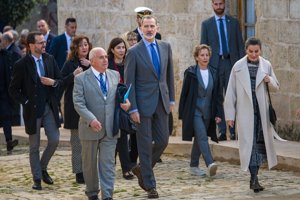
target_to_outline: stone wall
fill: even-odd
[[[300,0],[256,0],[257,21],[256,26],[256,36],[261,39],[263,43],[263,55],[271,61],[277,77],[280,83],[280,91],[272,94],[273,101],[279,118],[279,126],[290,126],[293,124],[296,131],[300,130],[300,119],[295,117],[296,108],[300,108],[300,43]]]
[[[94,46],[99,46],[107,48],[111,39],[127,31],[135,29],[137,25],[135,20],[136,16],[134,9],[139,6],[146,6],[152,8],[159,21],[160,29],[163,39],[171,44],[173,52],[173,59],[175,67],[176,87],[176,101],[178,106],[179,96],[181,89],[182,79],[184,70],[190,65],[194,64],[194,60],[192,56],[192,50],[194,45],[199,43],[200,37],[200,29],[201,21],[212,15],[211,0],[123,0],[57,0],[58,10],[58,32],[61,33],[64,31],[64,22],[66,18],[71,16],[77,18],[78,24],[77,33],[84,33],[90,37]],[[177,107],[174,113],[175,134],[180,136],[181,132],[180,123],[177,119]]]

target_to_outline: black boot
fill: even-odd
[[[249,168],[251,176],[250,183],[250,189],[254,189],[252,190],[256,193],[258,193],[259,191],[263,191],[264,189],[264,187],[260,185],[258,180],[257,173],[258,175],[259,166],[250,166]]]
[[[7,151],[12,151],[14,147],[18,145],[18,140],[10,140],[8,141],[7,142]]]
[[[76,173],[76,182],[79,184],[84,184],[85,183],[83,173],[82,172],[80,173]]]

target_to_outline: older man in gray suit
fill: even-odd
[[[232,67],[236,61],[243,57],[245,53],[244,50],[244,45],[240,29],[239,22],[234,18],[225,14],[225,0],[212,0],[212,7],[215,13],[215,15],[202,22],[201,33],[201,44],[205,44],[209,45],[212,49],[212,55],[210,59],[210,64],[217,72],[224,91],[225,93],[227,87],[230,74]],[[223,115],[219,128],[220,135],[219,140],[227,140],[226,135],[226,124]],[[234,128],[230,128],[231,140],[235,140],[235,133]]]
[[[156,190],[156,183],[152,167],[153,168],[168,144],[169,129],[168,131],[168,115],[173,108],[175,103],[174,96],[174,77],[173,70],[172,53],[170,45],[165,42],[155,40],[155,36],[157,31],[157,21],[155,17],[151,16],[143,16],[142,23],[143,39],[133,47],[129,49],[125,61],[125,82],[132,85],[132,89],[129,98],[132,105],[130,112],[131,117],[137,125],[137,142],[140,161],[140,164],[132,169],[133,173],[138,177],[139,184],[144,190],[148,192],[148,198],[158,198],[158,194]]]
[[[113,135],[113,123],[115,107],[116,92],[119,81],[119,76],[118,72],[108,69],[108,60],[106,51],[102,48],[98,47],[91,50],[89,54],[89,58],[91,63],[91,68],[76,76],[74,80],[73,99],[75,108],[80,116],[79,127],[79,135],[82,146],[82,163],[83,173],[86,185],[86,194],[90,200],[98,200],[99,187],[98,168],[99,163],[99,172],[101,188],[102,199],[108,200],[112,199],[115,175],[115,151],[118,135]],[[126,103],[120,105],[123,110],[129,110],[130,104],[127,99]]]

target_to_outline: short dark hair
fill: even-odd
[[[250,45],[258,45],[260,48],[261,50],[262,46],[260,39],[253,37],[251,37],[247,39],[245,43],[245,48],[246,50],[249,46]]]
[[[76,23],[76,18],[67,18],[65,22],[65,25],[68,25],[70,23]]]
[[[42,33],[37,31],[32,31],[34,32],[30,32],[27,37],[27,45],[31,44],[35,44],[36,40],[35,42],[35,36],[38,35],[44,35]]]

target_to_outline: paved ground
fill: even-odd
[[[249,188],[249,173],[240,171],[239,165],[234,165],[224,162],[218,162],[219,166],[217,174],[214,178],[201,178],[190,175],[189,170],[189,162],[188,158],[169,155],[163,155],[163,163],[158,164],[155,168],[155,172],[157,179],[157,188],[161,199],[174,200],[183,199],[187,200],[191,199],[198,200],[245,200],[249,199],[270,200],[277,200],[281,199],[294,200],[300,200],[300,174],[291,171],[261,170],[259,176],[261,180],[261,184],[265,186],[266,190],[257,194],[253,193]],[[53,177],[55,184],[50,186],[43,183],[43,191],[35,191],[31,190],[32,180],[29,166],[27,146],[19,146],[18,150],[11,155],[7,156],[0,156],[0,200],[31,200],[35,199],[44,200],[80,200],[87,199],[84,194],[84,186],[76,184],[74,180],[74,176],[71,172],[70,151],[68,148],[59,148],[56,152],[49,165],[49,174]],[[145,192],[140,189],[137,183],[137,179],[127,181],[122,178],[119,163],[117,163],[117,177],[115,187],[114,199],[135,200],[147,199]],[[5,150],[3,144],[0,149],[3,153]],[[202,164],[202,168],[206,169]]]

